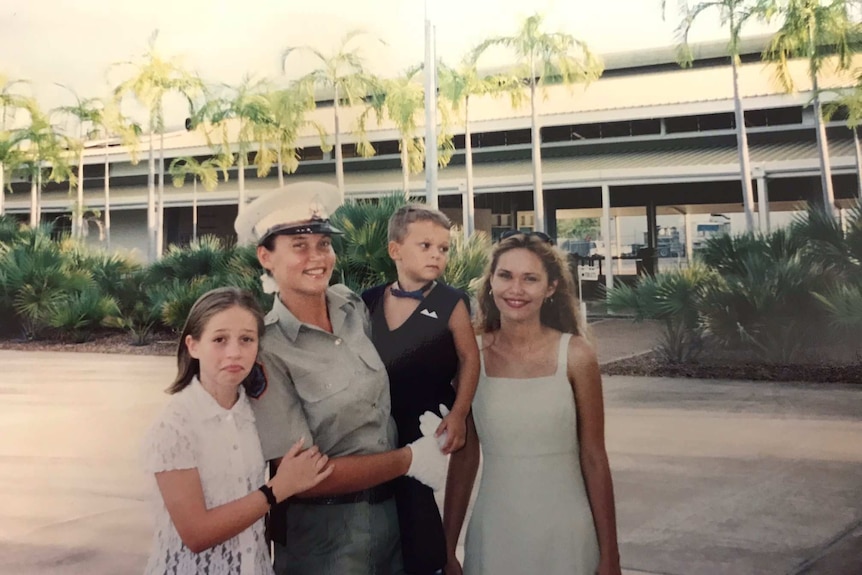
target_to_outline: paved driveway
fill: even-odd
[[[613,377],[606,380],[608,443],[615,480],[623,563],[629,573],[696,574],[862,574],[862,387],[822,386]],[[147,502],[147,484],[138,467],[138,444],[143,430],[167,398],[162,392],[174,375],[173,358],[159,357],[0,351],[0,574],[135,574],[142,571],[151,536]]]

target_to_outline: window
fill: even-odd
[[[395,140],[388,141],[376,142],[373,145],[376,155],[396,155],[400,154],[400,146],[399,142]]]
[[[297,150],[299,157],[301,161],[322,160],[323,158],[323,154],[322,149],[318,146],[310,147],[304,148]]]
[[[733,113],[719,113],[694,116],[688,116],[667,118],[665,121],[667,133],[674,133],[695,132],[730,129],[734,129],[735,125]]]
[[[753,127],[760,127],[786,125],[798,124],[802,123],[802,107],[788,107],[786,108],[779,108],[745,111],[745,120],[746,126]]]

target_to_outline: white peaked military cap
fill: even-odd
[[[301,182],[287,185],[276,190],[264,193],[246,206],[234,222],[240,244],[254,242],[260,245],[271,235],[325,234],[342,234],[343,232],[331,225],[329,219],[332,214],[341,204],[340,195],[336,186],[323,182]]]

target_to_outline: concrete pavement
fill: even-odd
[[[862,574],[862,388],[854,387],[612,377],[606,378],[607,438],[616,488],[622,558],[627,574]],[[138,444],[145,427],[167,398],[161,391],[174,376],[173,359],[166,357],[0,351],[0,575],[137,573],[143,569],[151,538],[146,481],[139,470]],[[613,329],[605,326],[598,350]]]

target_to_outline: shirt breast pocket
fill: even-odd
[[[294,374],[294,384],[299,395],[304,402],[313,403],[319,402],[331,397],[347,389],[350,383],[346,373],[337,366],[331,366],[321,365],[319,369],[299,374]]]

